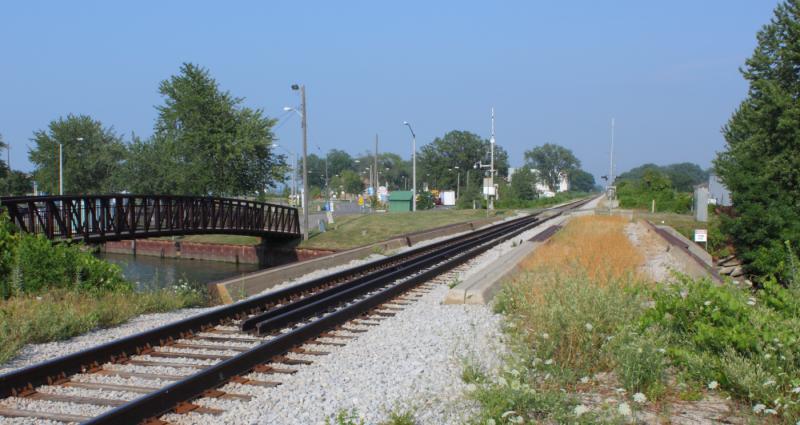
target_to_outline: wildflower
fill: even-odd
[[[712,381],[708,384],[708,388],[712,390],[719,388],[718,387],[718,382],[716,381]]]
[[[776,383],[775,380],[770,379],[765,382],[764,382],[763,386],[765,386],[765,387],[774,385]]]
[[[632,411],[629,405],[628,404],[623,402],[618,406],[618,410],[619,414],[626,417],[631,415]]]
[[[585,377],[580,378],[580,382],[584,384],[587,384],[589,382],[590,378],[587,376],[583,376]]]
[[[710,306],[712,303],[712,302],[708,300],[704,302],[705,307],[706,306]]]
[[[796,387],[791,390],[791,392],[796,394],[800,394],[800,386]]]
[[[633,397],[634,402],[641,404],[645,403],[647,400],[647,396],[640,392],[638,392],[634,394]]]
[[[494,419],[491,418],[486,421],[486,425],[496,425],[496,423]]]
[[[588,407],[582,404],[575,406],[573,412],[575,416],[579,417],[583,414],[589,411]]]
[[[498,384],[502,386],[507,386],[508,384],[505,378],[503,377],[499,377],[498,380]]]
[[[545,365],[552,365],[554,363],[553,359],[549,359],[544,362]]]
[[[586,323],[585,326],[586,330],[591,332],[593,329],[593,325],[590,323]]]
[[[760,404],[760,403],[753,406],[753,412],[757,414],[758,414],[764,411],[766,407],[764,404]]]
[[[511,415],[516,415],[516,412],[512,410],[511,411],[507,411],[502,414],[501,417],[503,419],[504,419]]]
[[[764,412],[764,414],[768,414],[775,415],[777,414],[777,411],[774,409],[765,409]]]
[[[770,359],[771,358],[771,354],[768,353],[764,355],[765,360],[766,359]]]
[[[749,297],[747,303],[748,305],[752,306],[756,305],[756,299],[752,297]]]
[[[665,354],[666,352],[667,351],[663,348],[659,348],[657,351],[662,354]]]
[[[547,339],[549,339],[549,334],[547,333],[543,333],[542,336],[542,338],[546,340]]]

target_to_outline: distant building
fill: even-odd
[[[554,197],[556,193],[555,193],[544,183],[540,181],[538,169],[530,169],[531,173],[537,176],[537,181],[535,185],[535,189],[541,197]],[[562,173],[558,188],[556,192],[564,192],[569,190],[569,179],[566,173]],[[514,173],[518,168],[509,167],[507,180],[510,184]]]
[[[709,177],[708,187],[709,195],[709,203],[710,203],[722,206],[731,206],[732,204],[731,194],[727,187],[721,182],[715,174],[710,174]]]

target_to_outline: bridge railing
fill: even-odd
[[[153,195],[113,194],[109,195],[40,196],[36,197],[0,197],[0,208],[6,209],[15,225],[26,232],[44,235],[50,239],[97,241],[188,234],[218,233],[263,236],[299,236],[300,230],[297,209],[281,205],[229,198]]]

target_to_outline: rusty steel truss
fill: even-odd
[[[7,211],[13,223],[22,231],[37,234],[41,234],[52,240],[96,242],[178,235],[203,234],[227,234],[257,236],[268,238],[287,239],[301,237],[297,209],[282,205],[228,198],[156,195],[111,194],[107,195],[43,196],[25,197],[0,197],[0,208]]]

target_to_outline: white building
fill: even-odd
[[[561,178],[556,192],[553,192],[539,177],[539,171],[536,169],[530,169],[531,173],[537,176],[537,181],[534,187],[541,197],[554,197],[556,193],[564,192],[569,190],[569,179],[566,173],[561,173]],[[511,182],[513,174],[518,168],[509,167],[508,172],[508,182]]]

